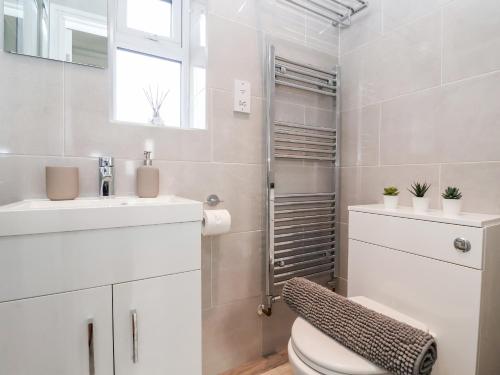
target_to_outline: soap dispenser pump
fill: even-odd
[[[144,165],[137,169],[137,195],[142,198],[154,198],[158,196],[159,192],[159,169],[152,166],[151,151],[144,151]]]

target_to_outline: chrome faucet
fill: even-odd
[[[99,157],[99,197],[108,197],[114,195],[114,159],[111,157]]]

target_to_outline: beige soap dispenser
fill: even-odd
[[[158,196],[159,192],[159,169],[152,166],[151,151],[145,151],[144,154],[145,158],[144,161],[144,165],[137,169],[137,195],[142,198],[154,198]]]

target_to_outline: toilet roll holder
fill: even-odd
[[[206,199],[205,203],[209,206],[211,207],[215,207],[216,206],[220,203],[225,202],[221,200],[220,199],[216,194],[210,194]]]

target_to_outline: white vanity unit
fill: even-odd
[[[63,202],[37,201],[24,201],[0,208],[0,375],[127,375],[184,374],[201,375],[201,235],[202,203],[165,195],[155,199],[120,198],[104,199],[84,199]]]
[[[349,277],[348,296],[362,295],[400,311],[424,323],[436,338],[438,345],[438,360],[432,375],[495,375],[500,373],[500,216],[465,214],[453,218],[444,216],[438,211],[431,211],[426,214],[415,214],[410,207],[389,211],[378,205],[349,207]]]

